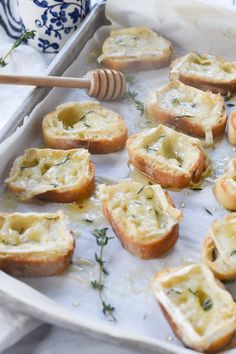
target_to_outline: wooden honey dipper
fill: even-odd
[[[52,76],[34,76],[12,75],[0,75],[0,84],[27,85],[36,86],[53,87],[76,88],[80,88],[87,89],[88,96],[94,97],[100,100],[114,100],[120,98],[124,95],[126,88],[126,83],[124,75],[120,72],[114,70],[106,69],[99,69],[88,72],[83,78],[60,77]]]

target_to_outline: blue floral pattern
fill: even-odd
[[[41,38],[38,39],[38,46],[43,52],[52,53],[57,53],[59,50],[59,43],[54,39],[61,40],[62,38],[62,34],[68,34],[73,31],[77,30],[77,24],[79,19],[82,20],[86,15],[89,11],[90,0],[79,0],[69,1],[65,2],[64,0],[53,0],[54,3],[50,2],[46,0],[33,0],[34,4],[44,9],[43,13],[41,16],[41,18],[36,20],[35,23],[38,28],[44,28],[46,37],[52,37],[47,39]]]

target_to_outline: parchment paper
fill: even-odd
[[[151,276],[157,271],[167,267],[174,266],[187,262],[200,260],[203,240],[213,221],[227,214],[216,201],[212,192],[213,180],[206,181],[203,191],[194,191],[170,192],[176,205],[183,209],[184,218],[180,225],[180,238],[172,251],[157,260],[139,260],[123,249],[118,240],[114,238],[105,249],[105,258],[109,272],[105,282],[105,296],[107,301],[114,306],[117,323],[110,323],[102,313],[97,292],[91,288],[90,281],[97,277],[97,269],[94,263],[94,253],[98,251],[95,238],[90,234],[93,229],[108,226],[108,222],[103,217],[100,205],[95,196],[90,201],[79,206],[75,204],[63,205],[38,202],[30,203],[18,203],[4,188],[4,180],[7,176],[13,160],[27,148],[35,146],[43,147],[41,136],[41,124],[43,115],[53,110],[55,106],[64,102],[89,100],[84,91],[64,89],[53,89],[44,101],[39,104],[25,121],[24,125],[0,146],[0,170],[1,190],[0,198],[2,211],[35,211],[42,212],[63,209],[68,215],[75,233],[80,233],[77,243],[74,259],[75,263],[64,275],[39,279],[22,279],[22,283],[0,272],[0,292],[21,304],[20,308],[25,312],[38,318],[69,327],[75,330],[83,326],[89,330],[106,333],[117,338],[124,338],[152,345],[173,352],[186,353],[191,351],[183,348],[182,344],[173,336],[169,326],[163,317],[151,293],[149,285]],[[175,43],[175,56],[190,49],[199,50],[216,51],[233,59],[236,47],[232,33],[234,23],[227,22],[232,19],[232,14],[226,10],[214,9],[197,1],[184,9],[190,2],[172,0],[165,4],[160,1],[149,0],[142,8],[143,1],[113,1],[108,2],[108,16],[123,25],[141,24],[150,25]],[[147,180],[128,166],[127,150],[115,154],[91,156],[96,166],[96,175],[97,183],[112,183],[125,178],[146,182]],[[100,52],[101,44],[111,29],[106,27],[100,29],[88,43],[79,57],[66,72],[66,76],[80,77],[91,69],[97,67],[96,59]],[[134,73],[134,82],[129,89],[138,92],[140,101],[145,102],[149,91],[168,81],[168,67],[160,70]],[[129,101],[124,100],[117,102],[107,102],[103,105],[120,113],[125,119],[131,134],[153,126]],[[206,150],[214,162],[216,176],[220,175],[231,157],[235,156],[235,149],[224,138],[217,143],[214,150]],[[227,285],[233,295],[236,295],[236,287],[234,283]],[[82,220],[87,217],[95,221],[89,226]],[[207,11],[209,21],[203,18],[203,9]],[[223,33],[227,34],[228,46],[222,39]],[[203,35],[207,28],[209,36]],[[109,236],[114,234],[109,227]],[[135,10],[137,14],[131,14],[130,10]],[[211,211],[211,216],[205,208]]]

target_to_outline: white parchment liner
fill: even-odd
[[[25,121],[24,125],[0,146],[1,211],[36,211],[41,212],[57,210],[61,208],[69,215],[73,229],[81,231],[81,235],[77,242],[75,258],[81,264],[72,268],[62,276],[32,279],[24,279],[20,282],[0,272],[0,293],[4,296],[10,296],[12,306],[21,303],[19,309],[33,316],[74,329],[83,328],[112,336],[122,340],[126,339],[158,347],[159,352],[187,353],[192,351],[184,348],[174,336],[155,302],[149,287],[150,278],[154,272],[170,266],[175,266],[181,263],[200,259],[203,240],[212,221],[227,214],[216,202],[211,189],[213,184],[209,181],[202,191],[194,191],[170,192],[176,205],[183,208],[184,218],[180,226],[180,238],[173,250],[166,255],[156,260],[145,261],[137,259],[124,250],[117,239],[113,239],[105,249],[105,257],[110,274],[106,279],[105,297],[116,309],[117,323],[111,323],[103,316],[96,291],[91,289],[90,281],[96,277],[97,269],[93,264],[94,254],[97,250],[96,242],[90,231],[95,228],[109,225],[103,218],[100,206],[94,202],[86,206],[84,215],[97,221],[88,226],[83,222],[76,206],[45,203],[18,203],[5,191],[3,183],[15,158],[27,148],[34,146],[42,147],[41,132],[42,115],[53,110],[56,105],[71,101],[87,101],[88,97],[81,90],[53,89],[43,102],[39,104]],[[174,42],[175,56],[188,50],[195,50],[223,54],[230,58],[236,58],[236,44],[234,36],[236,24],[233,20],[235,13],[198,2],[193,2],[172,0],[165,3],[159,0],[142,1],[109,0],[107,12],[108,16],[120,25],[148,25],[157,30]],[[93,156],[96,167],[97,181],[109,183],[130,177],[127,152],[125,150],[116,154]],[[100,29],[88,43],[81,54],[71,67],[64,74],[68,76],[79,77],[96,66],[96,58],[100,53],[101,44],[111,29],[107,27]],[[159,70],[135,73],[135,80],[130,89],[137,91],[139,99],[145,103],[149,91],[167,82],[169,72],[167,68]],[[128,125],[130,134],[152,126],[126,99],[118,102],[103,103],[105,106],[119,112],[125,119]],[[206,151],[214,161],[217,175],[221,174],[230,157],[235,155],[234,149],[224,137],[213,150]],[[228,286],[232,293],[236,295],[236,287],[233,283]],[[211,210],[213,215],[208,214],[204,208]],[[81,258],[91,261],[84,263]],[[111,228],[108,233],[112,235]]]

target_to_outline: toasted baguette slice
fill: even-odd
[[[176,335],[185,345],[198,351],[211,352],[215,352],[225,347],[230,341],[235,330],[236,312],[236,306],[231,296],[224,288],[214,277],[211,271],[205,265],[198,263],[164,270],[154,275],[151,285],[154,295],[158,302],[173,331]]]
[[[90,155],[87,150],[83,149],[62,150],[42,149],[33,148],[25,150],[24,154],[15,160],[10,172],[9,176],[5,181],[10,191],[16,194],[22,200],[28,200],[36,196],[38,199],[64,203],[77,201],[87,197],[93,192],[94,187],[95,169],[93,164],[90,160]]]
[[[200,54],[192,52],[181,57],[176,59],[171,65],[171,70],[170,75],[171,79],[178,79],[188,85],[204,90],[209,90],[215,93],[219,93],[226,96],[229,92],[233,93],[236,89],[236,62],[228,62],[224,59],[220,57],[207,54]]]
[[[15,276],[24,277],[34,277],[55,275],[64,271],[70,264],[74,249],[75,242],[69,228],[66,220],[62,212],[56,213],[45,213],[41,214],[33,213],[14,213],[10,214],[4,213],[0,213],[0,269]]]
[[[178,224],[182,217],[181,211],[175,208],[172,200],[168,193],[162,190],[161,185],[145,185],[135,182],[124,182],[118,184],[109,186],[103,185],[99,185],[99,198],[102,203],[104,212],[125,249],[126,249],[132,254],[144,259],[157,258],[174,246],[178,238],[179,230]]]
[[[220,177],[216,182],[214,189],[214,193],[216,198],[221,205],[225,208],[234,211],[236,211],[236,159],[231,159],[225,171],[225,174]]]
[[[224,105],[224,101],[221,95],[203,91],[184,84],[177,80],[174,80],[151,94],[147,106],[147,112],[149,116],[163,124],[169,124],[173,126],[187,134],[198,137],[206,137],[207,140],[209,134],[215,137],[223,134],[225,128],[227,117]]]
[[[115,152],[121,150],[125,145],[127,138],[127,128],[125,123],[121,116],[113,111],[107,109],[98,103],[94,102],[79,103],[77,102],[72,102],[63,104],[55,108],[55,110],[44,117],[42,125],[44,141],[47,147],[58,149],[68,149],[82,147],[86,147],[91,153],[98,154],[105,154]]]
[[[127,142],[127,146],[129,154],[130,162],[141,172],[147,175],[157,182],[164,186],[179,189],[187,187],[201,179],[202,175],[206,168],[208,163],[207,157],[201,145],[200,140],[175,131],[174,130],[163,125],[159,125],[159,126],[134,135],[129,138]]]
[[[232,111],[230,114],[230,116],[228,122],[228,139],[231,144],[235,146],[236,146],[236,111]]]
[[[155,69],[166,66],[170,63],[172,52],[171,44],[168,40],[146,27],[132,27],[130,28],[125,28],[111,31],[110,35],[103,44],[102,49],[102,55],[98,58],[98,62],[102,62],[106,67],[120,71],[130,70],[134,71]]]
[[[231,213],[221,220],[218,220],[212,223],[209,234],[207,235],[204,243],[203,254],[203,260],[207,265],[213,272],[218,279],[223,280],[228,280],[236,278],[236,213]]]

